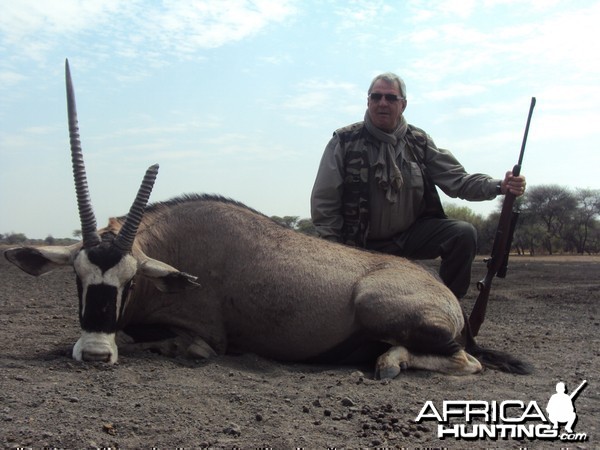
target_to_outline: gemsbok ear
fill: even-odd
[[[5,258],[25,272],[32,275],[37,276],[47,273],[61,266],[71,265],[73,260],[73,256],[77,251],[78,244],[71,246],[33,247],[22,247],[9,249],[4,252]]]
[[[169,265],[160,261],[151,258],[147,258],[139,265],[138,274],[148,278],[161,292],[170,293],[176,293],[187,289],[200,287],[200,284],[196,282],[197,277],[191,275],[180,271]]]

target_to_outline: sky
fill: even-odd
[[[76,96],[82,145],[93,206],[100,228],[112,216],[126,215],[147,167],[158,162],[161,168],[150,201],[160,201],[190,192],[215,193],[238,200],[268,215],[310,217],[310,193],[323,150],[336,129],[363,119],[369,84],[376,74],[391,71],[401,76],[407,84],[407,121],[427,131],[438,147],[450,149],[470,173],[486,173],[500,179],[517,162],[531,98],[537,97],[522,168],[529,186],[556,184],[572,189],[600,187],[600,1],[542,0],[406,0],[402,1],[246,0],[0,0],[0,233],[24,233],[30,238],[69,237],[80,228],[71,168],[67,124],[64,72],[65,58],[69,60]],[[443,197],[444,202],[468,207],[483,216],[498,208],[498,201],[468,202]]]

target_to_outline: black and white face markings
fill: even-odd
[[[72,357],[79,361],[102,361],[114,364],[118,359],[118,350],[115,338],[119,320],[123,313],[131,286],[138,267],[137,260],[129,253],[124,253],[113,246],[111,242],[106,241],[90,249],[84,249],[79,252],[74,261],[74,267],[77,278],[77,285],[79,300],[79,314],[82,333],[73,348]]]
[[[91,249],[80,251],[74,262],[74,266],[77,277],[77,285],[80,307],[80,324],[83,331],[101,333],[115,333],[117,329],[117,324],[123,313],[130,288],[138,267],[136,259],[130,253],[124,254],[108,243],[103,243]]]

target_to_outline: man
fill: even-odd
[[[326,239],[415,259],[432,259],[441,256],[440,277],[459,299],[465,295],[470,284],[471,266],[475,256],[477,236],[474,227],[469,223],[448,219],[443,211],[435,185],[450,196],[473,201],[489,200],[509,191],[518,196],[524,193],[526,183],[523,176],[513,176],[509,170],[502,181],[483,174],[469,174],[449,151],[437,148],[431,138],[422,130],[407,123],[403,115],[407,102],[405,85],[401,78],[391,72],[376,76],[368,91],[367,109],[364,120],[335,131],[323,154],[311,196],[311,213],[313,222],[320,236]]]

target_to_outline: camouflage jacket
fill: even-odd
[[[371,180],[373,149],[379,149],[380,142],[367,131],[362,121],[335,131],[323,154],[311,195],[311,214],[314,225],[322,238],[364,247],[367,239],[381,239],[381,221],[376,232],[372,204],[374,193],[370,191],[375,183]],[[412,223],[420,217],[445,217],[437,191],[437,187],[450,197],[473,201],[491,200],[497,196],[496,186],[501,180],[479,173],[469,174],[451,152],[437,147],[428,135],[422,130],[409,124],[404,141],[405,145],[402,158],[410,167],[402,165],[401,170],[409,170],[408,177],[404,180],[407,185],[403,192],[403,202],[395,205],[393,214],[400,214],[403,208],[411,208],[401,221]],[[413,171],[418,172],[418,179],[414,177]],[[419,190],[421,197],[414,197]]]
[[[345,174],[342,204],[343,225],[341,232],[342,240],[345,244],[354,246],[365,247],[369,225],[369,173],[370,165],[367,152],[363,145],[351,145],[365,139],[373,139],[366,130],[366,128],[360,123],[337,131],[340,144],[346,148],[345,159]],[[446,218],[438,193],[421,156],[426,160],[427,154],[427,136],[424,131],[409,124],[406,136],[406,141],[416,159],[422,172],[425,186],[424,197],[426,207],[422,216]]]

